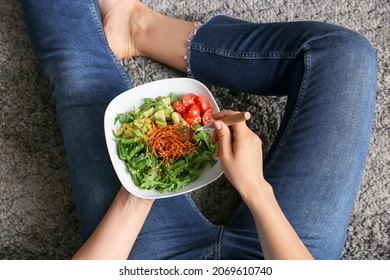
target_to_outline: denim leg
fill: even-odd
[[[219,242],[219,236],[220,232],[219,227],[212,224],[200,213],[188,194],[184,194],[170,198],[156,200],[150,213],[132,249],[129,259],[185,259],[189,260],[200,259],[208,259],[219,257],[216,253]]]
[[[49,1],[39,0],[29,1],[22,1],[25,18],[35,55],[49,82],[58,115],[71,175],[79,221],[81,236],[84,241],[88,238],[107,210],[118,190],[120,183],[111,164],[105,142],[103,126],[104,113],[109,102],[117,95],[129,89],[132,85],[126,73],[110,49],[103,32],[97,1],[87,0],[53,0]],[[208,248],[214,244],[215,226],[211,225],[198,211],[187,194],[170,199],[162,199],[155,202],[136,242],[129,258],[153,259],[176,258],[198,258],[207,257]]]
[[[42,1],[38,0],[30,1],[21,1],[26,23],[35,55],[49,81],[63,136],[65,149],[74,191],[82,239],[87,239],[108,208],[120,185],[112,167],[106,148],[103,126],[104,113],[108,104],[115,96],[131,87],[131,82],[110,50],[104,35],[100,22],[100,15],[96,1]]]
[[[315,258],[320,259],[340,259],[345,240],[350,215],[359,186],[369,145],[375,104],[376,84],[376,56],[369,42],[358,33],[331,24],[308,22],[257,24],[233,19],[223,16],[216,16],[199,28],[190,45],[189,64],[193,77],[204,82],[220,85],[251,94],[268,95],[287,94],[288,100],[281,126],[264,163],[264,175],[273,187],[277,199],[284,213]],[[222,258],[263,258],[253,219],[246,205],[242,204],[222,233]]]

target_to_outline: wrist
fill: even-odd
[[[253,207],[260,205],[265,205],[267,204],[265,203],[271,199],[275,199],[272,187],[267,181],[264,180],[258,183],[257,183],[245,188],[242,189],[245,191],[240,192],[240,194],[243,200],[251,210],[252,206]]]
[[[144,213],[142,212],[148,213],[150,210],[154,201],[153,199],[146,199],[138,197],[130,193],[129,193],[122,185],[116,197],[117,204],[125,211],[132,211],[136,210],[137,212]]]

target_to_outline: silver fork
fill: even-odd
[[[196,130],[191,127],[180,127],[176,129],[182,136],[183,142],[188,141],[192,139],[195,132],[203,130],[214,129],[214,120],[208,124],[197,129]],[[228,126],[242,122],[250,119],[251,115],[249,112],[242,112],[235,114],[226,116],[218,120],[224,121],[223,122]]]

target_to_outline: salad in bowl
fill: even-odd
[[[130,192],[140,197],[149,198],[161,198],[186,193],[207,185],[222,175],[222,169],[218,160],[215,156],[216,143],[210,141],[211,135],[206,131],[199,131],[187,139],[180,132],[181,127],[194,129],[211,122],[213,113],[220,110],[209,90],[201,83],[195,80],[186,78],[176,78],[157,81],[142,85],[129,90],[116,97],[107,108],[105,116],[105,133],[108,150],[115,170],[123,186]]]

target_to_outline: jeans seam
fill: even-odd
[[[234,58],[246,59],[250,60],[251,59],[273,59],[288,58],[295,59],[299,54],[295,52],[270,52],[266,53],[256,52],[251,52],[233,51],[215,48],[196,43],[192,43],[190,49],[193,51],[203,52],[216,55],[218,56]]]
[[[124,79],[124,80],[128,85],[130,89],[133,86],[130,80],[127,72],[125,71],[120,62],[109,46],[108,42],[103,29],[102,26],[101,21],[98,15],[94,5],[93,0],[89,0],[89,6],[92,17],[95,23],[95,27],[97,28],[99,36],[101,40],[101,41],[112,58],[118,70],[121,74]]]
[[[282,136],[277,144],[273,153],[264,167],[264,172],[266,172],[279,153],[287,135],[290,133],[291,129],[299,110],[302,103],[302,100],[304,96],[307,83],[310,75],[311,67],[311,63],[310,46],[306,45],[302,48],[304,51],[304,73],[300,90],[299,91],[298,97],[293,110],[287,124]]]
[[[215,260],[219,260],[221,259],[222,241],[222,237],[224,229],[224,226],[218,226],[216,227],[215,238],[215,242],[203,252],[200,258],[200,259],[205,260],[210,258],[207,257],[213,257],[211,258]]]
[[[219,260],[221,259],[221,255],[222,243],[221,245],[222,235],[224,230],[224,226],[219,226],[217,227],[216,236],[216,241],[214,253],[215,258]]]

